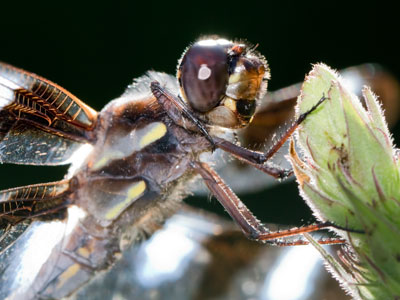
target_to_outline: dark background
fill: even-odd
[[[245,38],[254,43],[259,43],[259,51],[267,57],[272,73],[269,89],[273,90],[302,80],[311,67],[311,63],[324,62],[337,69],[366,62],[378,62],[400,79],[400,65],[398,57],[398,35],[399,23],[395,14],[397,10],[381,1],[372,2],[364,1],[359,4],[352,2],[271,1],[211,2],[197,1],[177,3],[169,1],[157,2],[148,1],[96,2],[61,3],[56,1],[38,2],[3,1],[0,5],[0,60],[39,74],[61,85],[97,110],[101,109],[107,102],[121,94],[134,77],[140,76],[149,69],[175,73],[176,63],[185,47],[201,35],[216,34],[229,38]],[[310,213],[297,194],[297,186],[293,182],[282,184],[262,194],[248,195],[242,197],[252,210],[265,222],[294,223],[299,224],[310,221]],[[0,166],[0,188],[60,179],[66,171],[65,167],[52,168],[11,166]],[[212,209],[220,209],[216,202],[197,198],[191,201],[196,205],[205,204]]]

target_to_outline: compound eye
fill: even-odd
[[[256,107],[256,101],[254,100],[238,100],[236,104],[236,107],[237,111],[242,118],[245,119],[251,119],[255,113]]]
[[[182,60],[179,68],[180,72],[180,83],[187,100],[192,108],[200,112],[206,112],[217,106],[220,101],[224,97],[229,76],[228,69],[229,68],[228,61],[227,49],[226,45],[222,45],[217,43],[203,44],[200,42],[195,44],[187,51]]]

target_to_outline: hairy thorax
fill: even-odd
[[[64,238],[64,245],[54,251],[48,265],[41,268],[48,281],[42,283],[48,287],[42,294],[61,297],[91,278],[96,273],[109,267],[121,256],[121,252],[134,242],[150,235],[162,225],[165,219],[175,212],[188,189],[186,185],[193,179],[194,175],[189,163],[210,147],[209,142],[199,134],[194,133],[174,124],[158,105],[155,99],[148,92],[143,95],[126,96],[114,100],[101,111],[96,127],[98,139],[87,155],[79,165],[73,165],[69,174],[72,184],[79,186],[70,197],[71,206],[67,213],[72,214],[74,208],[81,210],[82,214],[72,230]],[[58,266],[56,273],[50,265],[55,261]]]
[[[125,97],[115,100],[105,107],[101,113],[96,130],[101,131],[91,153],[74,175],[80,188],[73,200],[77,206],[82,207],[91,218],[87,225],[89,231],[99,228],[110,230],[118,230],[119,239],[122,231],[131,232],[132,228],[150,233],[155,223],[159,223],[176,209],[178,202],[185,196],[184,187],[195,174],[191,171],[190,162],[203,152],[209,149],[209,143],[204,137],[174,124],[158,104],[155,98],[149,94],[134,98]]]

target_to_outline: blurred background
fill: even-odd
[[[257,2],[231,1],[227,2],[211,1],[178,2],[168,1],[157,2],[149,1],[78,2],[30,1],[21,2],[3,1],[1,6],[0,29],[0,60],[36,73],[57,83],[71,92],[97,110],[101,110],[106,103],[120,95],[132,80],[150,69],[175,74],[177,61],[186,47],[201,35],[217,34],[230,39],[243,38],[250,42],[259,44],[258,50],[267,57],[272,76],[268,90],[274,90],[302,81],[306,73],[310,71],[312,63],[323,62],[337,69],[368,62],[380,63],[396,77],[400,79],[400,64],[397,45],[399,24],[394,14],[395,8],[378,1],[370,1],[359,6],[352,2],[290,1],[261,1]],[[292,181],[279,184],[266,192],[241,195],[242,199],[263,222],[290,224],[304,224],[312,221],[309,210],[298,196],[296,184]],[[65,172],[65,167],[54,168],[6,166],[0,167],[0,189],[19,185],[61,179]],[[190,203],[223,213],[218,203],[195,197]],[[391,129],[397,141],[398,126]]]
[[[51,1],[3,1],[0,7],[0,60],[38,74],[59,84],[97,110],[121,94],[133,78],[140,76],[148,70],[155,70],[175,74],[177,61],[186,47],[202,35],[218,34],[229,39],[242,38],[259,45],[258,50],[267,57],[272,76],[268,90],[275,90],[301,81],[310,70],[313,63],[323,62],[334,68],[339,69],[368,62],[379,63],[396,78],[400,78],[400,63],[397,46],[399,23],[395,15],[396,9],[381,1],[372,1],[358,5],[352,2],[292,1],[197,1],[187,2],[157,1],[70,2],[66,3]],[[262,222],[271,223],[297,225],[313,222],[310,211],[299,196],[296,184],[293,180],[285,182],[263,191],[240,195],[243,200]],[[50,168],[0,165],[0,189],[61,179],[65,174],[67,167]],[[225,215],[223,210],[217,202],[206,197],[192,197],[187,203]],[[400,126],[392,125],[395,142],[399,142]]]

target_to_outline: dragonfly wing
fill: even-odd
[[[69,159],[79,146],[93,140],[93,131],[97,118],[97,112],[92,109],[76,97],[58,85],[41,77],[6,64],[0,62],[0,162],[7,163],[43,165],[54,165],[70,163]]]
[[[72,180],[64,180],[57,182],[32,185],[0,191],[0,298],[5,299],[12,299],[15,293],[19,294],[25,287],[29,286],[28,282],[33,280],[39,271],[41,266],[45,261],[58,241],[63,237],[65,228],[66,208],[69,202],[68,197],[70,194]],[[36,250],[32,250],[34,245]]]

